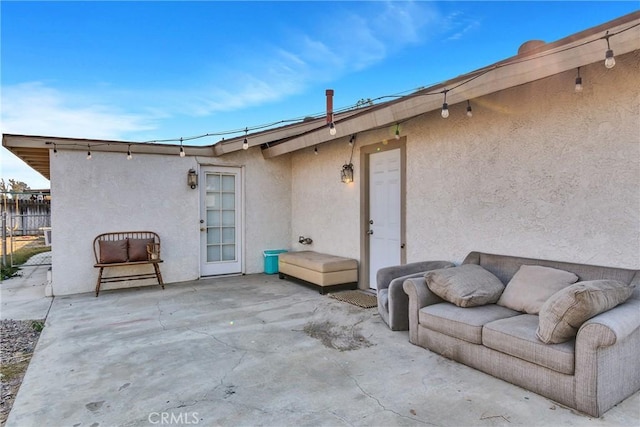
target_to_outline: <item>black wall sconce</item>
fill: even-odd
[[[193,168],[188,171],[187,182],[191,189],[193,189],[197,188],[198,182],[198,176],[195,170]]]

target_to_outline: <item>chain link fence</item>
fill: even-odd
[[[48,191],[29,191],[25,192],[0,192],[0,199],[2,227],[2,239],[0,247],[1,265],[14,267],[18,262],[21,266],[38,265],[51,265],[51,245],[52,241],[51,228],[51,200]],[[33,254],[24,264],[22,256]]]

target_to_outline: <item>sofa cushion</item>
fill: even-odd
[[[560,344],[547,345],[539,341],[536,336],[536,329],[538,325],[538,315],[522,314],[510,318],[498,320],[485,324],[482,333],[482,342],[485,346],[501,352],[553,370],[571,376],[574,372],[574,360],[575,340]]]
[[[126,239],[113,241],[99,240],[99,262],[104,264],[113,263],[120,263],[127,262],[128,258],[128,243]]]
[[[535,265],[522,265],[508,283],[497,303],[508,308],[530,314],[538,314],[542,306],[549,297],[561,289],[574,283],[578,280],[578,276],[569,272],[553,268]]]
[[[279,263],[285,263],[290,264],[321,273],[337,272],[347,270],[353,270],[358,268],[358,264],[356,260],[312,251],[298,251],[296,252],[287,252],[279,254],[278,259]]]
[[[498,300],[504,289],[504,284],[495,276],[480,266],[472,264],[467,264],[456,267],[432,270],[426,273],[425,277],[428,288],[434,293],[443,299],[452,303],[460,307],[471,307],[494,303]]]
[[[482,328],[484,324],[500,319],[520,315],[521,313],[493,304],[474,307],[462,308],[448,302],[444,302],[423,307],[419,312],[419,321],[420,325],[435,331],[476,344],[482,344]]]
[[[550,297],[542,307],[539,317],[539,324],[537,330],[537,336],[543,343],[561,343],[569,340],[576,336],[578,330],[585,321],[594,316],[615,307],[628,299],[633,292],[635,286],[614,280],[596,280],[579,282],[561,290]]]

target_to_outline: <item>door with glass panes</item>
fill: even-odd
[[[239,273],[242,271],[242,226],[241,168],[223,167],[202,167],[200,173],[201,205],[201,276],[206,276]]]

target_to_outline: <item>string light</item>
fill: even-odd
[[[335,125],[333,121],[331,121],[329,125],[329,134],[332,136],[336,135],[337,130],[336,129]]]
[[[249,147],[247,136],[248,128],[245,128],[245,136],[242,147],[243,150],[247,150]]]
[[[550,51],[534,57],[529,57],[495,65],[475,74],[471,77],[457,84],[449,90],[455,89],[496,70],[513,65],[525,63],[558,53],[555,51]],[[628,31],[638,26],[640,24],[633,24],[612,34],[607,31],[606,36],[595,39],[586,41],[584,43],[566,48],[562,51],[578,48],[604,39],[607,41],[606,66],[609,68],[615,66],[615,61],[612,50],[610,49],[609,38]],[[446,92],[441,91],[435,92],[426,92],[422,91],[428,86],[422,86],[420,87],[403,91],[393,95],[384,95],[370,100],[372,104],[376,101],[391,98],[396,99],[411,94],[421,96],[429,96],[438,95],[444,93],[446,99]],[[316,118],[320,113],[316,113],[295,118],[273,122],[266,124],[252,126],[251,130],[256,131],[273,127],[282,124],[306,121],[309,117]],[[243,131],[242,129],[237,129],[220,132],[211,133],[190,137],[185,139],[192,140],[212,136],[217,136],[237,134]],[[334,111],[338,113],[346,112],[361,106],[358,102],[355,104]],[[178,141],[177,137],[172,139],[156,140],[145,141],[141,143],[157,143]],[[331,136],[335,135],[335,124],[332,120],[329,124]],[[434,90],[438,83],[430,85]],[[441,111],[445,115],[448,113]]]
[[[609,39],[610,36],[607,31],[605,37],[607,44],[607,50],[605,54],[605,68],[610,69],[614,67],[616,63],[613,50],[610,48]]]
[[[53,153],[56,154],[57,154],[57,148],[56,144],[52,144],[54,145],[54,148]]]
[[[317,145],[314,149],[314,154],[317,155],[318,155],[318,150]]]
[[[128,147],[127,156],[127,160],[131,160],[132,159],[131,146],[130,144]]]
[[[350,138],[349,142],[349,146],[353,146],[356,136],[356,134],[353,134]]]
[[[441,113],[443,118],[448,118],[449,112],[446,97],[448,91],[456,89],[494,71],[511,65],[520,64],[539,59],[543,57],[556,54],[558,52],[550,51],[539,56],[521,59],[494,65],[474,74],[469,78],[458,83],[453,87],[435,92],[426,92],[427,85],[404,91],[394,95],[384,95],[370,100],[371,104],[377,101],[389,98],[401,98],[409,94],[417,96],[430,96],[444,94],[444,101]],[[607,41],[607,49],[605,55],[605,65],[609,70],[615,66],[615,60],[614,53],[610,46],[609,38],[628,31],[636,27],[640,24],[633,24],[612,34],[607,31],[604,37],[586,41],[581,44],[569,47],[561,51],[578,48],[603,39]],[[282,124],[298,122],[303,122],[321,113],[310,115],[253,126],[250,130],[255,131],[271,128]],[[169,139],[143,141],[138,144],[168,143],[180,141],[179,156],[184,157],[183,138],[173,138]],[[243,131],[242,129],[231,130],[188,137],[184,140],[194,140],[211,136],[233,135]],[[356,104],[339,109],[338,113],[346,112],[362,106],[357,102]],[[336,128],[332,115],[329,130],[330,135],[336,135]],[[578,82],[582,80],[578,72],[576,80],[576,91],[580,91]],[[91,159],[91,149],[88,145],[87,159]],[[467,104],[467,115],[471,117],[470,104]],[[428,86],[433,90],[437,88],[438,82]],[[245,140],[248,144],[246,136],[249,127],[245,127]],[[54,144],[54,154],[58,153],[57,148]],[[67,145],[82,146],[80,144],[58,144]],[[224,136],[219,142],[225,141]],[[99,146],[104,144],[93,144]],[[317,148],[313,151],[317,153]]]
[[[92,158],[90,147],[90,145],[88,145],[87,160],[91,160]]]
[[[443,91],[444,95],[444,101],[442,107],[441,114],[442,118],[446,118],[445,119],[449,117],[449,114],[448,105],[446,101],[446,97],[448,90],[446,89]]]
[[[578,67],[577,70],[577,76],[575,80],[575,92],[578,93],[582,92],[583,90],[582,79],[580,75],[580,67]]]
[[[473,115],[472,108],[469,100],[467,100],[467,104],[466,113],[467,117],[472,117]]]
[[[395,139],[398,140],[400,139],[399,124],[398,122],[396,125],[395,135]]]

